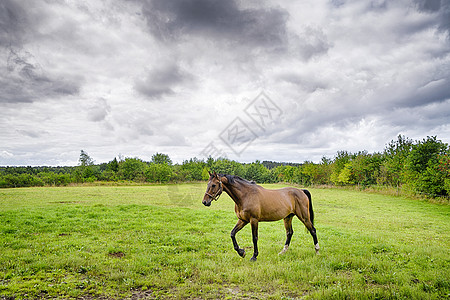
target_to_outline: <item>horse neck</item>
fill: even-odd
[[[248,187],[245,186],[241,183],[234,183],[232,184],[228,183],[223,185],[224,186],[224,190],[233,200],[238,206],[242,204],[242,200],[245,199],[245,195],[247,191]]]

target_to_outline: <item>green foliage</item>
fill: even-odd
[[[209,179],[210,175],[209,174],[209,169],[205,166],[202,170],[201,179],[205,181]]]
[[[114,159],[107,163],[95,165],[93,160],[85,151],[81,150],[79,161],[80,165],[76,167],[0,167],[0,187],[12,187],[53,185],[60,186],[75,182],[78,183],[100,181],[168,182],[181,182],[207,180],[209,176],[208,171],[238,176],[261,183],[287,182],[304,186],[315,185],[337,185],[342,186],[357,185],[362,188],[377,186],[395,187],[398,195],[400,190],[436,197],[448,197],[450,193],[450,179],[448,159],[449,146],[435,137],[431,137],[415,142],[399,134],[396,140],[391,141],[381,153],[369,153],[365,150],[354,153],[339,151],[333,159],[325,157],[318,163],[307,161],[301,164],[272,162],[268,161],[244,164],[224,158],[202,160],[193,158],[174,165],[167,154],[155,153],[149,163],[137,158]]]
[[[283,166],[285,167],[281,167],[281,173],[283,181],[293,183],[298,183],[298,179],[300,174],[301,174],[301,168],[297,167],[289,166]]]
[[[115,158],[107,164],[107,170],[109,170],[113,172],[118,172],[119,170],[119,164],[116,158]]]
[[[144,172],[145,173],[147,166],[145,162],[138,158],[126,158],[125,160],[119,163],[119,168],[118,172],[119,174],[119,178],[127,180],[141,181],[141,182],[145,180]]]
[[[173,175],[173,171],[171,167],[169,165],[165,164],[158,164],[152,163],[146,168],[145,173],[145,177],[146,181],[151,182],[158,182],[162,183],[170,181]]]
[[[357,154],[355,158],[351,162],[351,167],[352,175],[356,184],[366,186],[372,185],[377,183],[377,179],[379,175],[382,157],[380,153],[370,154],[366,152],[368,151],[364,151]]]
[[[334,159],[334,161],[332,167],[332,172],[330,176],[330,181],[335,184],[338,185],[345,185],[350,184],[350,176],[351,171],[349,171],[350,167],[350,162],[353,157],[354,159],[354,156],[350,153],[346,151],[338,151]],[[343,169],[349,169],[347,170],[343,171],[345,170]]]
[[[423,172],[423,169],[436,163],[439,159],[438,155],[445,154],[448,152],[448,146],[440,141],[435,137],[428,137],[425,139],[412,146],[412,149],[408,156],[408,160],[407,161],[409,170],[416,173],[420,173]]]
[[[73,177],[69,174],[59,174],[51,172],[40,172],[39,174],[38,172],[38,177],[42,180],[43,184],[50,186],[63,186],[67,185],[73,181]]]
[[[155,164],[161,164],[172,165],[172,161],[169,156],[169,155],[161,153],[157,153],[152,156],[151,162]]]
[[[439,177],[443,178],[444,184],[444,188],[446,192],[447,195],[450,195],[450,157],[447,153],[443,155],[439,155],[439,162],[437,166],[437,172],[439,173]]]
[[[215,161],[211,165],[210,169],[216,172],[217,173],[224,174],[235,175],[243,177],[245,176],[245,170],[243,165],[235,161],[233,161],[226,159],[219,159]]]
[[[244,177],[248,180],[252,180],[258,183],[269,183],[274,182],[274,177],[273,179],[272,174],[269,169],[268,169],[262,164],[258,161],[255,162],[250,164],[245,165],[244,168],[244,173],[243,177]]]
[[[43,186],[44,182],[38,177],[31,175],[32,174],[22,173],[24,174],[19,174],[15,175],[11,174],[4,175],[0,180],[0,187],[24,187],[39,186]]]
[[[435,137],[428,137],[425,139],[412,146],[412,149],[407,158],[406,165],[406,173],[407,183],[414,187],[414,189],[421,193],[433,196],[440,195],[449,195],[445,187],[445,181],[449,179],[448,164],[446,158],[449,153],[449,148],[447,144],[443,143]]]
[[[74,177],[77,183],[78,182],[92,182],[96,180],[99,174],[99,167],[94,165],[94,161],[88,154],[88,153],[83,150],[81,150],[79,160],[79,167],[75,169],[74,173]]]
[[[306,162],[300,167],[301,169],[301,177],[305,179],[304,180],[305,184],[314,184],[318,185],[323,184],[328,184],[330,181],[330,176],[331,174],[330,169],[330,165],[326,163],[318,164],[316,164],[312,162]]]
[[[80,165],[84,167],[89,166],[90,166],[94,165],[94,161],[88,154],[88,153],[83,150],[81,150],[80,155],[79,161]]]
[[[380,169],[381,172],[380,181],[383,184],[387,184],[392,186],[397,187],[404,181],[405,171],[405,167],[408,156],[410,153],[413,145],[413,141],[403,136],[399,135],[396,141],[391,141],[385,149],[383,155],[383,161],[382,165]]]
[[[348,185],[353,183],[351,162],[348,162],[341,168],[339,173],[333,172],[332,175],[331,179],[334,184],[339,185]]]
[[[196,158],[192,158],[194,159],[186,160],[184,161],[180,169],[186,173],[186,174],[183,179],[185,179],[182,181],[197,181],[202,180],[202,174],[206,164],[205,162]]]
[[[111,170],[105,170],[99,175],[98,180],[105,181],[117,181],[118,179],[117,174],[118,173]]]

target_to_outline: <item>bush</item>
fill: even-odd
[[[146,172],[147,164],[140,159],[138,158],[126,158],[125,160],[120,162],[119,165],[118,177],[125,180],[144,181],[145,177],[144,174],[145,170]]]
[[[51,172],[40,172],[39,174],[38,172],[38,177],[42,180],[45,185],[52,185],[57,186],[66,185],[70,183],[74,180],[72,176],[69,174],[58,174]]]
[[[443,143],[435,137],[427,137],[427,138],[413,146],[411,151],[407,158],[406,175],[407,183],[413,187],[417,192],[433,196],[442,196],[449,195],[445,187],[445,182],[449,177],[449,167],[448,154],[449,150],[448,145]]]
[[[0,187],[5,188],[25,187],[38,186],[43,186],[44,182],[39,178],[33,175],[25,173],[21,174],[7,174],[3,176],[0,180]]]
[[[151,182],[161,182],[161,183],[170,181],[173,176],[173,171],[172,167],[166,164],[156,164],[152,163],[146,168],[145,173],[145,177],[146,181]]]
[[[306,185],[314,184],[318,185],[325,184],[346,185],[357,184],[365,187],[371,185],[388,185],[396,188],[398,193],[401,188],[402,192],[425,194],[432,196],[450,196],[450,175],[449,146],[432,136],[416,142],[399,135],[397,141],[391,141],[382,153],[371,154],[366,151],[361,151],[355,154],[344,151],[339,151],[334,159],[322,158],[321,163],[305,162],[301,164],[292,164],[256,161],[249,164],[245,164],[222,158],[216,160],[210,157],[205,161],[194,158],[172,166],[172,161],[168,155],[159,153],[153,154],[151,163],[145,162],[138,158],[127,158],[119,162],[115,157],[111,162],[98,165],[94,165],[93,160],[82,150],[80,157],[80,165],[76,167],[0,167],[0,187],[16,187],[50,185],[66,185],[72,182],[92,182],[96,180],[116,181],[121,180],[156,182],[204,180],[208,180],[209,175],[208,171],[214,171],[220,174],[236,175],[260,183],[285,182]]]
[[[205,169],[206,163],[196,158],[194,158],[189,160],[185,160],[181,166],[179,173],[185,178],[181,181],[203,180],[202,179],[202,175],[204,167]]]
[[[258,183],[270,183],[275,181],[273,177],[272,178],[272,173],[258,161],[254,162],[256,163],[252,163],[245,166],[244,171],[244,177],[248,180],[252,180]]]
[[[214,171],[219,174],[238,175],[236,176],[244,177],[245,175],[245,171],[243,165],[235,161],[231,161],[227,159],[218,159],[212,163],[211,170]]]

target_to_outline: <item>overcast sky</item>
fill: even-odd
[[[262,160],[301,162],[306,160],[319,161],[323,155],[332,158],[338,150],[377,152],[400,134],[416,140],[436,135],[442,142],[450,143],[450,2],[446,0],[376,0],[372,1],[330,0],[290,1],[160,0],[117,0],[95,1],[63,0],[1,0],[0,5],[0,165],[77,165],[82,148],[98,163],[107,162],[118,156],[137,157],[148,161],[155,152],[167,153],[175,163],[194,157],[223,156],[243,162]]]

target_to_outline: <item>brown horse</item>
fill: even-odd
[[[235,249],[241,257],[245,257],[245,250],[239,248],[238,244],[235,237],[236,233],[249,223],[251,224],[254,250],[252,261],[256,261],[258,254],[258,249],[257,245],[258,237],[258,222],[263,221],[275,221],[283,219],[286,230],[287,237],[284,248],[279,254],[285,253],[289,246],[293,234],[292,223],[293,216],[297,216],[304,224],[309,231],[313,238],[316,253],[318,254],[319,250],[319,246],[316,234],[316,230],[313,224],[314,215],[309,191],[288,187],[276,190],[268,190],[254,183],[241,178],[237,176],[217,174],[215,172],[210,174],[208,185],[202,203],[206,206],[210,206],[213,199],[216,201],[224,190],[235,202],[235,211],[238,218],[238,222],[231,232],[231,238]]]

